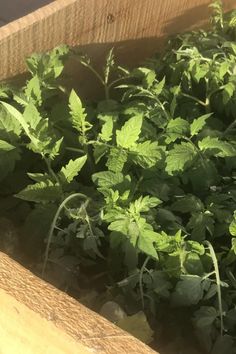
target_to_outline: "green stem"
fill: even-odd
[[[44,160],[47,166],[49,174],[53,177],[57,184],[58,183],[60,186],[60,182],[57,176],[51,167],[51,160],[48,159],[44,157]]]
[[[65,149],[70,151],[77,152],[84,154],[84,150],[71,147],[66,147]]]
[[[147,264],[150,259],[150,256],[148,256],[145,260],[140,270],[139,281],[140,294],[142,303],[142,307],[144,310],[144,299],[143,284],[142,279],[143,281],[143,274]]]
[[[236,126],[236,118],[226,129],[223,134],[224,135],[225,135]]]
[[[193,100],[194,101],[205,107],[206,105],[206,103],[199,99],[195,97],[188,94],[182,93],[182,96],[186,97]]]
[[[115,84],[119,83],[119,82],[124,80],[130,77],[128,76],[124,77],[118,78],[117,79],[111,82],[108,86],[109,89],[115,85]]]
[[[71,200],[77,197],[84,198],[82,199],[87,199],[87,196],[83,194],[79,193],[74,193],[66,198],[59,206],[51,224],[48,237],[47,244],[45,252],[44,260],[42,270],[42,277],[44,277],[45,272],[47,264],[49,257],[49,252],[53,234],[56,224],[61,212],[67,203]]]
[[[223,335],[223,331],[224,327],[223,322],[223,311],[222,302],[221,287],[221,283],[219,270],[218,263],[215,252],[213,247],[209,241],[205,241],[204,243],[206,244],[210,252],[210,253],[215,271],[216,282],[217,288],[218,302],[220,317],[220,332],[221,338]]]
[[[109,100],[110,97],[109,92],[109,86],[106,84],[108,83],[104,83],[105,97],[106,100]]]

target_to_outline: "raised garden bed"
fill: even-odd
[[[145,26],[140,33],[142,14],[139,19],[135,41],[128,39],[129,33],[122,34],[124,11],[114,30],[117,35],[114,48],[106,42],[112,31],[97,32],[104,20],[104,10],[107,26],[114,22],[118,4],[111,2],[112,13],[105,7],[97,8],[96,24],[100,24],[95,32],[103,48],[97,42],[92,47],[86,35],[79,37],[83,46],[75,47],[75,34],[82,28],[69,27],[55,33],[53,41],[61,43],[67,30],[69,46],[61,45],[46,53],[33,55],[27,59],[29,75],[3,83],[0,94],[1,106],[0,140],[1,210],[2,249],[35,273],[132,334],[163,354],[175,352],[216,354],[225,351],[235,354],[235,272],[236,200],[235,173],[236,164],[235,117],[236,11],[223,15],[221,1],[211,3],[212,16],[207,30],[198,30],[175,36],[161,52],[160,39],[144,39]],[[24,19],[19,21],[24,39],[30,38],[32,28],[43,31],[51,20],[66,21],[71,10],[76,18],[83,2],[66,1],[43,8],[38,14],[47,14],[47,21],[36,21],[36,14],[29,15],[27,25]],[[2,75],[7,77],[25,71],[21,56],[15,58],[13,65],[4,65]],[[6,28],[0,46],[10,49],[19,34],[9,35]],[[141,66],[135,66],[136,61],[155,51],[158,42],[159,54],[148,58]],[[138,47],[136,59],[130,68],[129,52]],[[24,52],[31,52],[36,43],[29,41]],[[44,49],[52,44],[42,40],[36,44]],[[153,18],[149,6],[144,10]],[[130,33],[135,29],[129,22]],[[156,9],[154,1],[148,4]],[[106,55],[101,55],[108,48]]]

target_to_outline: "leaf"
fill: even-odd
[[[230,234],[235,237],[236,237],[236,210],[234,213],[234,218],[230,224],[229,229]]]
[[[206,123],[206,121],[211,115],[212,117],[212,113],[208,114],[206,114],[199,117],[195,119],[194,120],[191,124],[190,126],[190,130],[191,136],[195,136],[196,135],[202,130]]]
[[[236,256],[236,238],[233,238],[231,241],[232,245],[232,249]]]
[[[173,149],[169,151],[168,150],[166,161],[166,170],[169,174],[173,174],[173,172],[178,171],[182,171],[190,165],[193,161],[196,155],[196,152],[194,147],[191,143],[187,142],[183,142],[180,144],[175,144]]]
[[[48,182],[46,181],[50,180],[50,176],[49,175],[45,173],[46,174],[36,173],[27,173],[28,177],[32,179],[33,181],[38,182]]]
[[[193,195],[190,194],[182,197],[179,197],[177,201],[172,204],[171,209],[171,210],[176,211],[178,211],[182,213],[191,213],[204,210],[204,206],[200,199]]]
[[[163,271],[153,271],[148,274],[148,277],[143,277],[143,281],[149,290],[153,291],[159,296],[160,296],[164,298],[169,298],[170,294],[170,290],[172,289],[172,285],[167,274]]]
[[[199,310],[195,311],[194,316],[193,322],[196,327],[202,329],[206,327],[211,327],[218,315],[216,310],[214,307],[206,306],[201,306]]]
[[[69,97],[69,103],[71,118],[72,125],[76,130],[82,134],[83,134],[92,127],[90,123],[86,121],[86,115],[85,110],[83,107],[80,99],[74,90],[72,89],[71,93]]]
[[[198,142],[198,145],[201,151],[210,151],[213,155],[221,157],[236,157],[236,150],[233,145],[228,142],[217,139],[219,138],[213,137],[208,137],[210,136],[206,137],[202,140]]]
[[[132,155],[132,160],[139,165],[144,168],[149,168],[155,166],[157,162],[161,160],[163,155],[164,154],[162,149],[158,144],[158,142],[152,142],[148,140],[147,140],[142,143],[137,144],[133,147],[131,151],[130,151]]]
[[[112,148],[111,148],[110,152],[106,165],[110,171],[117,172],[121,172],[123,169],[124,165],[128,158],[127,152],[118,147],[119,148],[114,147]]]
[[[68,164],[64,167],[63,166],[61,170],[59,173],[60,177],[65,181],[69,183],[76,177],[84,165],[87,159],[87,155],[83,156],[74,160],[70,160]]]
[[[116,136],[117,144],[124,148],[130,148],[135,145],[135,144],[139,137],[141,131],[142,123],[142,116],[138,115],[131,118],[125,123],[121,129],[116,131]]]
[[[214,224],[215,222],[211,215],[206,214],[206,213],[201,212],[199,213],[194,213],[191,217],[189,222],[187,225],[187,229],[188,229],[192,230],[191,237],[192,239],[197,241],[200,242],[206,239],[206,234],[207,230],[211,235],[213,235],[214,229]]]
[[[185,259],[184,262],[184,266],[188,274],[201,276],[204,274],[204,270],[203,265],[200,258],[198,254],[193,252],[191,252],[187,254]]]
[[[24,119],[33,130],[36,129],[37,126],[41,119],[42,119],[37,109],[33,103],[31,102],[29,103],[28,103],[24,111],[23,115]]]
[[[157,260],[158,258],[157,252],[154,245],[159,235],[155,232],[147,228],[143,227],[139,229],[141,230],[140,231],[138,239],[138,248],[144,253],[148,256],[150,256],[155,259]]]
[[[13,172],[13,171],[15,167],[16,161],[20,159],[20,153],[19,149],[12,145],[4,141],[0,140],[0,181],[2,181],[9,173]]]
[[[3,140],[0,140],[0,155],[2,154],[13,150],[17,148],[16,147]]]
[[[24,189],[15,195],[15,197],[28,201],[34,202],[37,203],[43,203],[41,204],[48,203],[54,201],[60,200],[62,193],[60,186],[56,184],[54,184],[50,181],[46,181],[48,182],[40,182],[33,185],[29,185]]]
[[[161,204],[163,202],[159,200],[159,199],[155,197],[146,196],[144,197],[142,196],[136,200],[132,203],[131,202],[129,210],[134,214],[144,212],[148,212],[150,208],[153,208]]]
[[[200,80],[206,76],[209,70],[209,64],[207,63],[202,64],[196,63],[193,67],[192,72],[192,76],[195,81],[196,79],[196,81],[198,84]]]
[[[226,105],[232,97],[235,91],[235,86],[232,82],[228,82],[227,84],[223,86],[223,101],[224,105]]]
[[[149,325],[146,317],[144,313],[143,312],[139,312],[134,315],[125,317],[125,318],[117,322],[116,325],[122,329],[128,332],[143,342],[147,344],[151,342],[153,340],[153,336],[154,332],[152,330]]]
[[[105,156],[108,150],[108,147],[105,145],[95,145],[93,153],[94,159],[96,164]]]
[[[133,76],[137,77],[142,79],[142,83],[145,89],[146,88],[150,88],[152,85],[156,77],[156,75],[155,71],[148,68],[143,67],[139,67],[139,68],[134,69],[133,73],[132,71]]]
[[[40,81],[37,75],[36,74],[33,78],[28,81],[26,86],[25,89],[25,95],[30,99],[36,104],[41,105],[42,103],[42,95]]]
[[[2,107],[0,107],[1,108],[0,112],[1,116],[0,123],[0,137],[3,139],[9,140],[9,142],[13,142],[13,140],[18,140],[20,137],[22,131],[22,127],[18,120],[14,119],[12,119],[12,115],[5,109]]]
[[[154,85],[152,89],[155,94],[156,96],[157,94],[157,96],[161,94],[165,85],[165,77],[163,77],[163,78],[159,83],[155,84]]]
[[[103,172],[99,172],[92,175],[92,179],[94,183],[98,184],[99,187],[111,188],[116,185],[123,182],[124,178],[123,174],[121,173],[116,173],[109,171],[105,171]]]
[[[198,304],[199,302],[203,297],[203,292],[202,281],[201,277],[192,275],[185,275],[181,277],[181,279],[177,284],[175,290],[172,295],[172,301],[173,305],[178,306],[189,306]]]
[[[20,124],[24,130],[27,135],[30,136],[28,125],[25,120],[22,114],[15,108],[11,105],[5,102],[1,102],[1,103],[10,115],[14,117]]]
[[[166,133],[167,137],[166,142],[168,145],[170,142],[174,142],[176,139],[181,138],[185,135],[188,135],[189,129],[190,127],[188,121],[181,118],[177,118],[175,119],[171,119],[168,123],[167,127],[166,128]]]
[[[229,335],[225,335],[223,336],[219,336],[216,341],[211,352],[211,354],[223,354],[221,353],[234,354],[235,352],[235,342],[233,338]]]
[[[99,135],[100,139],[106,142],[110,141],[112,139],[113,131],[113,118],[112,116],[108,116],[107,115],[106,120],[102,127],[101,133]]]

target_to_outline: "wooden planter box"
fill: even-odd
[[[102,61],[108,48],[114,46],[122,64],[134,65],[152,54],[161,46],[168,35],[205,24],[209,17],[208,0],[58,0],[28,15],[10,23],[0,28],[0,80],[7,79],[25,72],[25,58],[34,52],[40,52],[48,50],[60,44],[65,43],[71,46],[80,46],[82,51],[92,55],[98,64]],[[47,354],[106,353],[114,354],[121,353],[146,354],[155,352],[130,335],[119,329],[95,313],[87,309],[76,301],[36,277],[3,254],[0,254],[0,353],[5,354]],[[78,69],[73,69],[78,83],[86,90],[86,81],[83,73],[78,76]],[[235,0],[224,0],[225,10],[235,7]],[[88,84],[87,91],[91,90]]]

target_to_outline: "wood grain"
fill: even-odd
[[[120,329],[96,313],[86,308],[74,299],[38,278],[11,259],[7,256],[0,252],[0,305],[1,309],[0,314],[0,353],[7,354],[52,354],[61,353],[76,354],[78,353],[85,354],[87,349],[90,353],[97,354],[158,354],[147,346],[126,332]],[[14,351],[16,352],[1,351],[2,339],[1,334],[6,332],[8,334],[7,341],[11,335],[13,345],[21,340],[26,340],[26,344],[32,346],[38,343],[40,348],[40,340],[39,329],[45,324],[49,329],[49,334],[53,332],[53,326],[51,330],[48,321],[53,323],[62,333],[65,339],[68,335],[71,340],[71,348],[73,348],[74,342],[78,343],[78,349],[85,347],[84,351],[61,351],[38,352],[33,350],[26,352]],[[16,315],[11,319],[11,304],[17,301],[16,310],[22,311],[22,318],[18,320],[18,325],[22,328],[17,328]],[[32,320],[29,324],[32,328],[31,332],[33,340],[31,342],[24,337],[23,330],[27,328],[27,318],[29,317],[32,312]],[[56,339],[60,332],[54,333],[51,343],[44,330],[43,333],[42,344],[54,345],[58,351],[60,347],[56,347]],[[8,308],[9,313],[2,311],[7,301],[9,301]],[[3,292],[9,295],[12,299],[6,300]],[[1,316],[5,316],[6,328],[4,331],[4,320]],[[70,345],[69,337],[65,345]],[[37,317],[39,322],[38,327],[36,322]],[[62,343],[58,338],[58,344]]]
[[[57,328],[52,321],[48,321],[8,294],[4,291],[0,289],[0,303],[1,307],[0,316],[0,353],[3,354],[70,354],[91,354],[90,350],[68,335],[62,330]]]
[[[108,47],[115,46],[124,63],[129,65],[133,65],[156,52],[167,36],[174,33],[205,24],[209,17],[208,5],[212,0],[104,0],[58,0],[24,17],[5,26],[0,29],[0,49],[1,53],[0,66],[0,80],[16,75],[25,71],[25,58],[34,52],[45,51],[59,44],[64,43],[73,46],[80,45],[85,52],[87,48],[94,53],[95,58],[99,61]],[[235,7],[235,0],[224,0],[225,10]]]

